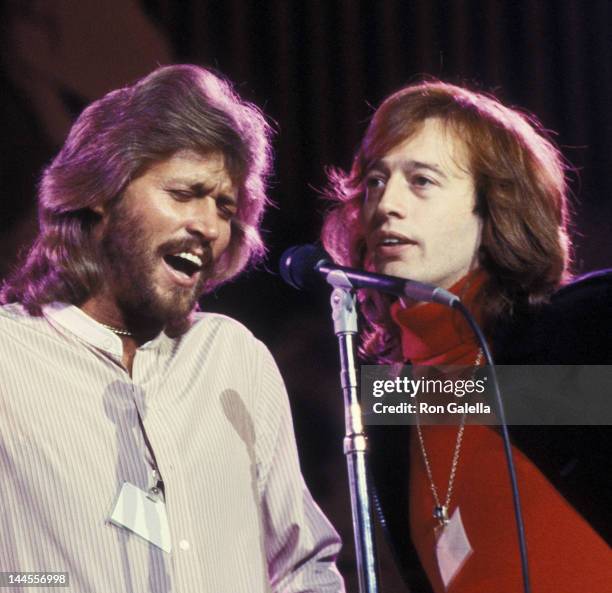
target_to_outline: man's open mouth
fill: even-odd
[[[164,261],[173,269],[187,276],[191,277],[203,269],[203,263],[201,257],[197,255],[187,252],[182,252],[175,254],[168,254],[163,257]]]
[[[417,243],[408,237],[398,233],[388,232],[382,232],[377,234],[375,242],[375,247],[392,247],[406,245],[414,245]]]

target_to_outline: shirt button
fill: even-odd
[[[184,551],[188,551],[190,549],[190,545],[188,541],[186,540],[181,540],[179,543],[179,548]]]

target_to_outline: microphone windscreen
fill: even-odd
[[[297,289],[312,288],[320,281],[320,276],[317,272],[318,266],[323,263],[331,263],[331,257],[321,248],[317,246],[308,244],[291,247],[285,250],[281,257],[279,267],[280,274],[285,282]]]

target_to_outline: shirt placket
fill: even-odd
[[[160,389],[170,353],[158,345],[138,350],[134,359],[132,378],[135,388],[144,394],[139,411],[141,415],[145,437],[149,444],[151,460],[162,479],[172,543],[172,550],[169,564],[173,574],[174,591],[190,593],[197,570],[197,551],[194,546],[194,541],[190,529],[190,522],[187,518],[187,501],[184,494],[189,486],[181,478],[181,471],[179,465],[180,453],[177,435],[169,430],[162,399],[163,395]]]

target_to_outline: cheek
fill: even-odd
[[[447,212],[437,218],[431,229],[430,240],[426,248],[441,253],[451,261],[459,257],[469,257],[477,250],[480,243],[482,220],[470,210],[464,210],[451,213]]]
[[[458,253],[462,253],[464,258],[471,261],[477,252],[480,245],[481,235],[481,221],[479,217],[473,216],[468,218],[461,227],[457,229],[454,235],[457,241],[455,247]]]
[[[214,247],[215,256],[218,257],[226,250],[230,243],[232,235],[232,227],[230,222],[223,221],[224,223],[219,229],[219,234],[215,242]]]
[[[474,239],[479,243],[482,230],[482,220],[480,216],[476,214],[472,211],[471,211],[465,215],[465,222],[464,226],[466,235],[470,237],[473,241]]]
[[[458,237],[472,237],[480,234],[481,219],[479,215],[474,212],[476,205],[476,197],[473,189],[470,188],[457,193],[458,196],[450,212],[447,213],[449,225],[458,233]]]
[[[372,224],[372,220],[374,215],[374,210],[371,206],[371,203],[365,202],[361,207],[357,220],[358,224],[360,225],[363,230],[363,232],[367,234],[368,229],[370,229]]]

